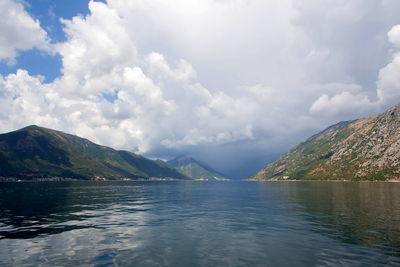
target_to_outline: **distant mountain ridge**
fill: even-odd
[[[54,130],[32,125],[19,130],[3,134],[0,134],[0,177],[13,177],[28,180],[32,179],[57,177],[79,179],[102,179],[106,180],[119,179],[138,179],[161,178],[189,179],[164,163],[153,161],[143,157],[127,151],[118,151],[111,148],[95,144],[86,139]]]
[[[171,160],[166,162],[169,166],[173,167],[184,175],[188,177],[193,179],[206,180],[227,180],[227,178],[222,174],[214,170],[210,167],[203,163],[201,163],[193,158],[181,155]]]
[[[299,180],[303,179],[342,180],[400,180],[400,103],[385,112],[377,115],[353,121],[341,122],[326,129],[293,148],[277,160],[248,179],[253,180]]]

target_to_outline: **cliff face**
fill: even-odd
[[[293,148],[276,161],[271,164],[250,178],[255,180],[322,179],[377,180],[400,179],[400,103],[385,112],[378,115],[350,122],[342,122],[330,127]]]

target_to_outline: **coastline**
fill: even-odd
[[[86,179],[82,179],[63,177],[53,177],[41,178],[23,179],[12,177],[0,177],[0,183],[5,182],[60,182],[81,181],[179,181],[183,179],[172,178],[168,177],[164,178],[153,177],[145,178],[132,178],[110,179],[100,178]]]
[[[274,180],[271,179],[267,180],[249,179],[245,179],[242,181],[259,182],[374,182],[393,183],[400,183],[400,179],[396,180],[397,179],[381,180],[351,180],[347,179],[339,180],[319,180],[315,179],[309,180],[311,179],[293,180],[278,180],[274,179]]]

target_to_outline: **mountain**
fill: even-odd
[[[223,175],[214,170],[206,165],[199,162],[192,158],[184,156],[179,156],[171,160],[166,162],[168,165],[173,167],[184,175],[193,179],[206,180],[227,180],[227,178]]]
[[[86,139],[81,138],[76,136],[53,130],[36,126],[29,126],[22,129],[0,135],[0,177],[12,177],[20,179],[56,178],[93,179],[121,179],[128,178],[133,179],[166,178],[189,179],[164,163],[156,162],[127,151],[118,151],[111,148],[95,144]]]
[[[251,180],[321,179],[326,180],[400,180],[400,103],[385,112],[377,115],[358,120],[338,123],[315,135],[304,142],[296,146],[277,160],[248,179]]]

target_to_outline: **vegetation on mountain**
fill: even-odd
[[[193,179],[206,180],[224,180],[228,179],[225,176],[209,167],[205,164],[199,162],[192,158],[184,156],[179,156],[171,160],[166,162],[169,166],[173,167],[184,175]]]
[[[164,163],[156,162],[127,151],[118,151],[111,148],[95,144],[86,139],[61,132],[36,126],[29,126],[22,129],[12,132],[0,135],[0,177],[12,177],[20,179],[26,179],[51,178],[57,177],[79,179],[102,179],[106,180],[121,179],[133,179],[166,178],[189,179]]]
[[[377,115],[358,120],[338,123],[315,135],[298,145],[250,178],[250,180],[299,180],[303,179],[330,180],[385,180],[400,179],[400,103],[385,112]]]

